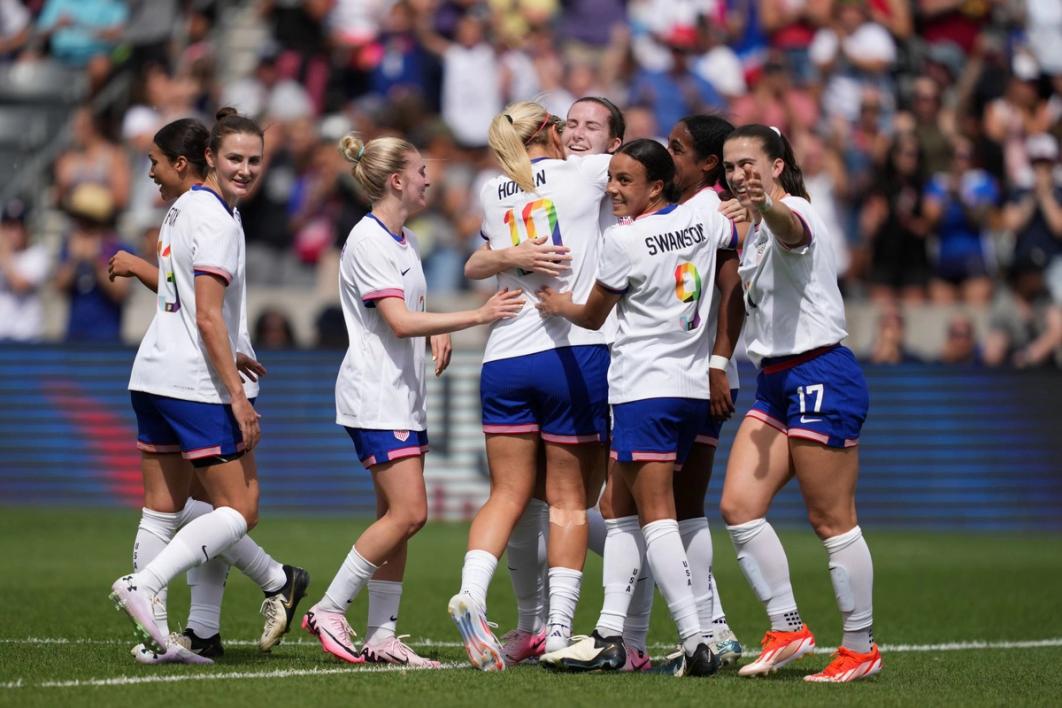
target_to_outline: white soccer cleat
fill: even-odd
[[[792,632],[778,631],[770,631],[766,632],[761,644],[762,648],[760,655],[752,662],[741,667],[738,672],[740,676],[755,676],[769,674],[811,652],[815,647],[814,638],[807,626],[803,625],[800,630]]]
[[[736,664],[743,654],[743,648],[732,630],[728,627],[718,625],[714,625],[715,629],[713,640],[710,645],[711,650],[718,658],[721,666],[727,666]]]
[[[484,609],[466,593],[458,593],[448,602],[448,611],[462,638],[469,660],[475,668],[484,671],[504,671],[505,661],[502,648],[492,630],[491,625],[487,620]]]
[[[559,625],[551,625],[547,630],[545,645],[545,653],[551,653],[560,651],[571,645],[572,641],[570,630]]]
[[[179,663],[179,664],[210,665],[214,664],[213,660],[195,653],[191,650],[190,641],[186,636],[173,633],[168,638],[164,652],[157,652],[142,644],[132,648],[131,652],[137,662],[141,664],[151,665]]]
[[[114,602],[116,609],[125,612],[133,624],[135,637],[153,651],[164,652],[168,638],[156,624],[152,605],[157,602],[157,598],[139,589],[135,583],[134,575],[125,575],[113,582],[109,597]]]
[[[258,643],[259,651],[269,652],[289,630],[299,602],[305,596],[310,580],[310,574],[302,568],[284,565],[283,569],[286,577],[286,582],[280,589],[266,596],[259,611],[265,620],[262,634]]]
[[[402,641],[407,635],[398,635],[375,641],[367,641],[362,647],[362,655],[367,662],[392,664],[407,666],[411,668],[434,669],[442,668],[440,662],[420,656],[411,648]]]
[[[880,672],[882,668],[882,659],[877,645],[872,645],[870,653],[859,653],[840,646],[831,661],[824,670],[818,673],[805,676],[803,681],[812,682],[824,682],[839,683],[848,682],[872,676]]]
[[[568,646],[553,652],[546,652],[540,659],[540,664],[551,670],[580,672],[615,671],[622,670],[627,660],[627,651],[620,636],[603,638],[595,631],[589,636],[576,636],[571,638],[571,642]]]

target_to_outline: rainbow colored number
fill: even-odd
[[[684,316],[679,319],[684,330],[689,331],[699,326],[700,322],[698,307],[702,292],[702,283],[700,275],[695,265],[691,263],[682,263],[676,267],[674,275],[676,283],[675,292],[677,298],[682,302],[694,304],[693,314],[691,318]]]

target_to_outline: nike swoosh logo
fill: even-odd
[[[357,652],[355,652],[349,647],[344,644],[339,640],[330,632],[326,629],[322,628],[318,631],[323,632],[340,646],[352,656],[358,656]]]
[[[808,418],[803,415],[799,418],[801,423],[811,423],[822,422],[822,418]]]
[[[207,552],[207,548],[206,545],[202,545],[201,547],[205,558],[208,563],[210,559],[210,558]]]
[[[390,619],[391,622],[397,622],[398,618],[397,616],[391,616]]]
[[[403,276],[411,270],[411,267],[401,271],[401,275],[403,275]]]

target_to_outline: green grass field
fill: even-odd
[[[866,528],[876,570],[875,633],[885,655],[885,670],[875,679],[841,686],[803,684],[801,676],[825,665],[828,655],[809,656],[767,679],[739,679],[732,670],[707,680],[640,675],[553,675],[533,665],[496,674],[482,674],[469,669],[445,605],[457,587],[467,528],[463,525],[430,524],[412,543],[400,624],[412,644],[444,661],[446,671],[399,671],[344,665],[321,652],[316,642],[296,628],[271,655],[260,655],[252,644],[260,630],[258,589],[235,571],[230,578],[222,616],[226,655],[211,667],[136,665],[129,653],[131,630],[107,599],[109,582],[128,569],[137,512],[4,508],[0,512],[0,551],[7,562],[0,578],[3,611],[0,629],[0,705],[177,705],[372,705],[376,700],[387,705],[614,705],[628,707],[693,705],[710,700],[716,705],[945,705],[1058,704],[1062,684],[1056,662],[1062,661],[1062,537],[877,531]],[[319,597],[364,522],[342,520],[268,516],[254,535],[276,558],[306,567],[314,577],[304,609]],[[822,648],[838,642],[841,630],[821,546],[809,530],[784,533],[801,610]],[[748,648],[757,646],[767,620],[737,568],[729,541],[717,528],[715,539],[718,580],[730,623]],[[590,557],[577,620],[577,632],[591,629],[600,605],[600,559]],[[489,598],[493,618],[504,632],[516,621],[511,589],[504,569],[496,578]],[[658,597],[650,637],[656,655],[666,654],[675,629]],[[181,580],[170,589],[171,627],[187,616],[187,590]],[[355,630],[365,630],[365,598],[358,599],[348,613]],[[988,642],[989,648],[955,647],[966,642]]]

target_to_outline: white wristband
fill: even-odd
[[[712,369],[726,370],[730,364],[730,359],[726,357],[718,355],[711,355],[709,361],[709,368]]]
[[[773,206],[773,201],[768,193],[765,196],[765,202],[761,205],[755,205],[757,210],[762,214],[766,214]]]

